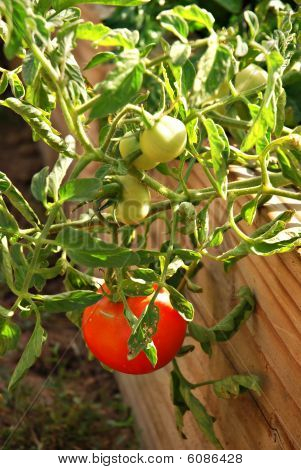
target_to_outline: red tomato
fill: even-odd
[[[171,361],[182,345],[186,332],[186,322],[174,308],[170,304],[168,291],[164,288],[162,288],[156,299],[155,304],[159,309],[159,319],[157,331],[153,338],[154,343],[157,349],[158,361],[154,368],[142,351],[137,357],[132,360],[127,359],[128,351],[128,341],[131,333],[131,329],[123,313],[124,307],[122,302],[115,303],[111,302],[109,298],[105,297],[95,304],[85,309],[82,321],[82,328],[84,337],[88,347],[96,358],[104,364],[114,370],[129,374],[144,374],[152,372],[164,366]],[[138,318],[149,303],[151,296],[146,297],[131,297],[127,299],[129,307]]]

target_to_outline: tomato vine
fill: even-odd
[[[301,85],[300,48],[300,9],[281,2],[262,2],[252,11],[230,11],[237,16],[227,27],[219,28],[211,12],[187,2],[165,9],[145,0],[119,1],[93,1],[99,4],[117,6],[111,21],[118,22],[118,7],[142,8],[157,40],[153,43],[146,31],[83,21],[77,4],[90,2],[67,1],[0,0],[0,32],[7,60],[19,58],[21,65],[11,70],[1,67],[0,104],[21,116],[32,129],[33,139],[43,141],[58,154],[52,168],[45,167],[32,178],[31,191],[45,209],[46,219],[43,224],[28,202],[4,173],[0,173],[0,201],[1,277],[16,298],[10,309],[0,306],[0,354],[17,348],[21,326],[12,317],[35,315],[36,325],[9,383],[12,390],[39,356],[46,336],[42,321],[45,313],[67,313],[69,319],[80,327],[83,312],[94,312],[95,305],[115,305],[127,329],[128,363],[144,364],[141,373],[163,365],[168,361],[161,360],[162,346],[156,348],[156,334],[160,334],[160,342],[172,334],[172,322],[161,330],[163,314],[158,306],[164,292],[172,312],[188,324],[188,335],[198,342],[205,353],[211,355],[215,343],[229,340],[249,318],[256,305],[249,288],[241,289],[236,307],[218,324],[208,328],[193,322],[194,307],[189,299],[189,291],[200,292],[201,288],[193,280],[205,257],[223,263],[226,271],[247,254],[263,256],[290,251],[301,244],[301,227],[289,227],[294,211],[288,210],[248,235],[240,224],[241,220],[252,226],[260,206],[268,206],[272,195],[301,201],[301,102],[290,86],[291,80]],[[192,353],[194,346],[186,343],[179,351],[180,343],[167,360],[173,359],[171,378],[178,429],[183,433],[183,415],[190,410],[205,435],[218,447],[222,446],[214,433],[213,419],[192,391],[201,386],[211,386],[218,397],[228,398],[249,390],[260,393],[259,379],[253,375],[239,375],[192,384],[184,377],[176,356]],[[73,55],[80,39],[111,50],[97,50],[84,69],[111,64],[106,79],[91,86]],[[217,197],[226,201],[227,221],[221,226],[213,226],[210,206]],[[154,249],[149,248],[153,228],[159,220],[167,230],[167,241]],[[46,281],[61,275],[67,291],[53,295],[44,295],[42,291]],[[69,135],[62,136],[55,128],[53,112],[57,107],[61,110]],[[190,185],[192,171],[205,172],[209,187],[195,188]],[[230,250],[223,250],[223,239],[227,230],[235,233],[239,243]],[[92,120],[99,124],[99,141],[95,146],[88,132]],[[229,181],[232,165],[248,170],[242,179]],[[69,204],[79,204],[84,210],[79,218],[68,218]],[[6,200],[18,210],[23,221],[19,224],[6,205]],[[98,167],[91,178],[82,177],[82,172],[92,163]],[[249,198],[238,213],[236,202],[243,196]],[[98,343],[89,330],[88,345]],[[101,278],[95,277],[96,270],[106,271]],[[142,299],[147,299],[141,312]]]

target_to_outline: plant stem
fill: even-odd
[[[52,208],[50,212],[47,220],[40,234],[39,238],[37,238],[35,242],[35,246],[32,259],[27,272],[20,294],[21,298],[27,295],[29,287],[33,276],[35,272],[41,250],[44,243],[44,239],[46,239],[52,224],[56,217],[57,213],[61,206],[61,203],[55,203]]]

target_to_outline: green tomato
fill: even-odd
[[[267,72],[260,67],[254,64],[250,64],[245,68],[238,72],[235,78],[235,86],[236,90],[240,93],[262,85],[266,85],[268,76]]]
[[[179,120],[170,116],[164,116],[159,120],[158,120],[152,128],[143,131],[140,137],[140,146],[143,154],[150,158],[154,158],[155,155],[156,160],[161,163],[170,161],[176,158],[184,151],[187,140],[187,132],[184,124]]]
[[[115,179],[122,185],[121,200],[115,205],[115,216],[118,221],[127,225],[134,225],[140,222],[149,214],[151,198],[148,188],[136,178],[130,175],[124,176],[116,176]]]
[[[139,141],[136,135],[132,133],[128,133],[120,140],[119,147],[120,153],[123,159],[127,158],[130,154],[140,150],[140,146]],[[133,161],[133,165],[140,170],[149,170],[155,167],[158,163],[158,161],[155,161],[153,157],[151,158],[143,154]]]

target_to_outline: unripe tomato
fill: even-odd
[[[163,287],[155,300],[155,304],[159,309],[159,320],[157,330],[153,338],[153,341],[157,349],[158,361],[154,368],[148,360],[144,352],[140,352],[134,359],[130,360],[127,358],[128,354],[128,341],[131,334],[131,329],[124,315],[124,306],[122,302],[114,303],[107,297],[104,297],[95,304],[85,309],[82,320],[82,329],[85,341],[88,347],[96,358],[104,364],[114,370],[129,374],[144,374],[149,373],[161,368],[171,361],[180,348],[185,337],[187,323],[173,307],[170,303],[168,291]],[[131,297],[127,298],[128,304],[135,316],[139,317],[150,302],[151,296],[146,296],[142,297]]]
[[[121,156],[125,159],[132,153],[140,150],[140,144],[138,139],[136,135],[132,133],[128,133],[120,140],[119,147],[120,152]],[[133,161],[133,165],[138,169],[143,170],[148,170],[154,168],[158,163],[158,161],[155,161],[153,157],[151,158],[143,154]]]
[[[136,178],[130,175],[124,176],[116,176],[115,179],[120,182],[122,187],[121,200],[116,203],[115,210],[115,216],[118,221],[127,225],[134,225],[141,222],[148,214],[150,209],[150,202],[151,200],[148,188]]]
[[[147,129],[143,131],[140,137],[140,146],[143,153],[146,157],[153,158],[155,155],[156,160],[161,163],[170,161],[176,158],[184,151],[187,140],[187,132],[184,124],[179,120],[170,116],[163,116],[151,129]]]
[[[254,64],[250,64],[239,72],[238,73],[235,78],[235,87],[238,92],[243,92],[262,85],[266,85],[268,76],[267,72],[260,67]]]

